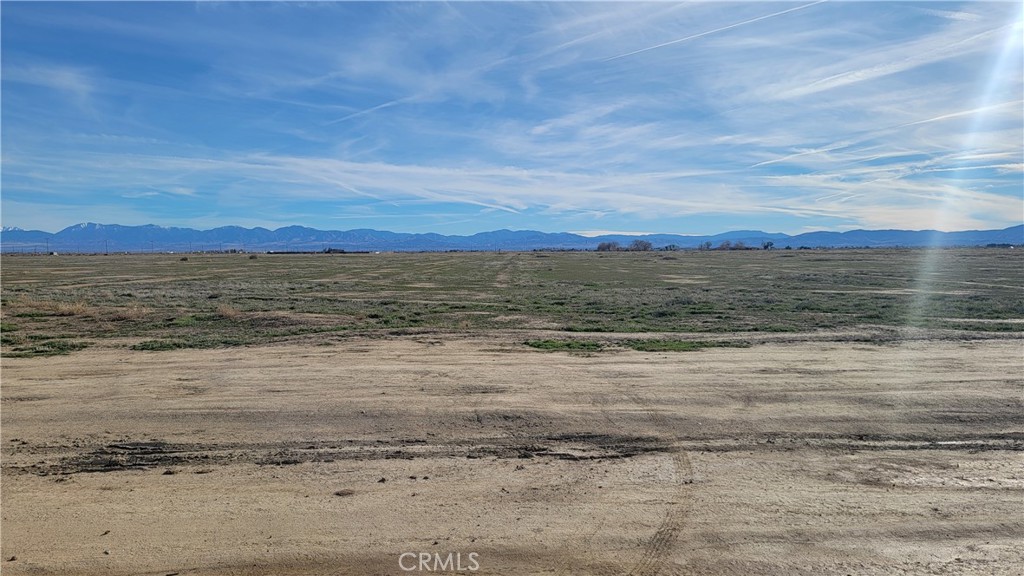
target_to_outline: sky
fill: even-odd
[[[711,2],[580,2],[252,2],[4,2],[0,11],[2,130],[0,216],[3,226],[55,231],[80,222],[193,227],[302,225],[335,231],[361,228],[460,235],[505,228],[547,231],[706,234],[742,229],[792,233],[858,229],[996,229],[1024,223],[1024,76],[1021,2]]]

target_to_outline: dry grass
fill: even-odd
[[[96,310],[84,301],[80,300],[69,302],[46,300],[40,299],[25,295],[19,295],[12,304],[16,308],[22,312],[36,313],[57,316],[90,316],[95,314]]]
[[[73,316],[85,316],[92,315],[95,310],[83,301],[76,301],[74,302],[57,302],[54,310],[58,315]]]
[[[124,321],[129,321],[140,320],[151,314],[153,310],[143,305],[134,303],[128,306],[116,309],[110,316],[111,320]]]
[[[243,314],[241,311],[228,304],[220,304],[217,308],[217,314],[223,318],[231,320],[236,320],[240,318]]]

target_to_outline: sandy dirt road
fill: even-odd
[[[777,343],[685,353],[649,353],[621,350],[582,356],[529,350],[513,333],[356,339],[329,346],[292,345],[151,353],[99,348],[63,357],[4,360],[2,389],[2,569],[4,574],[161,575],[409,574],[399,562],[402,553],[461,554],[464,574],[698,575],[703,574],[1019,574],[1024,562],[1024,422],[1020,340],[920,341],[881,345],[825,342]]]

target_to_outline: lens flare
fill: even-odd
[[[1011,93],[1014,101],[1021,102],[1022,55],[1024,57],[1024,3],[1012,23],[1006,27],[1006,34],[978,91],[978,99],[972,107],[976,112],[971,118],[961,146],[965,156],[985,146],[986,129],[989,125],[994,113],[1002,108],[991,104],[1005,97],[1007,92]],[[922,320],[931,294],[934,290],[935,277],[942,271],[943,253],[936,238],[925,248],[913,285],[913,293],[906,320],[906,326],[917,326]],[[935,230],[951,230],[952,217],[970,207],[958,195],[946,192],[935,211],[931,228]],[[963,182],[967,179],[960,176],[961,172],[977,168],[969,165],[960,165],[953,172],[955,182]]]

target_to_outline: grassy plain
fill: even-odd
[[[8,356],[57,354],[115,342],[143,350],[220,347],[287,341],[318,334],[324,342],[334,337],[428,330],[500,330],[527,328],[580,333],[787,333],[869,326],[884,329],[915,327],[984,332],[1021,332],[1024,327],[1024,252],[998,249],[910,250],[630,253],[498,253],[303,255],[189,255],[184,262],[179,255],[5,256],[3,260],[3,345]]]

